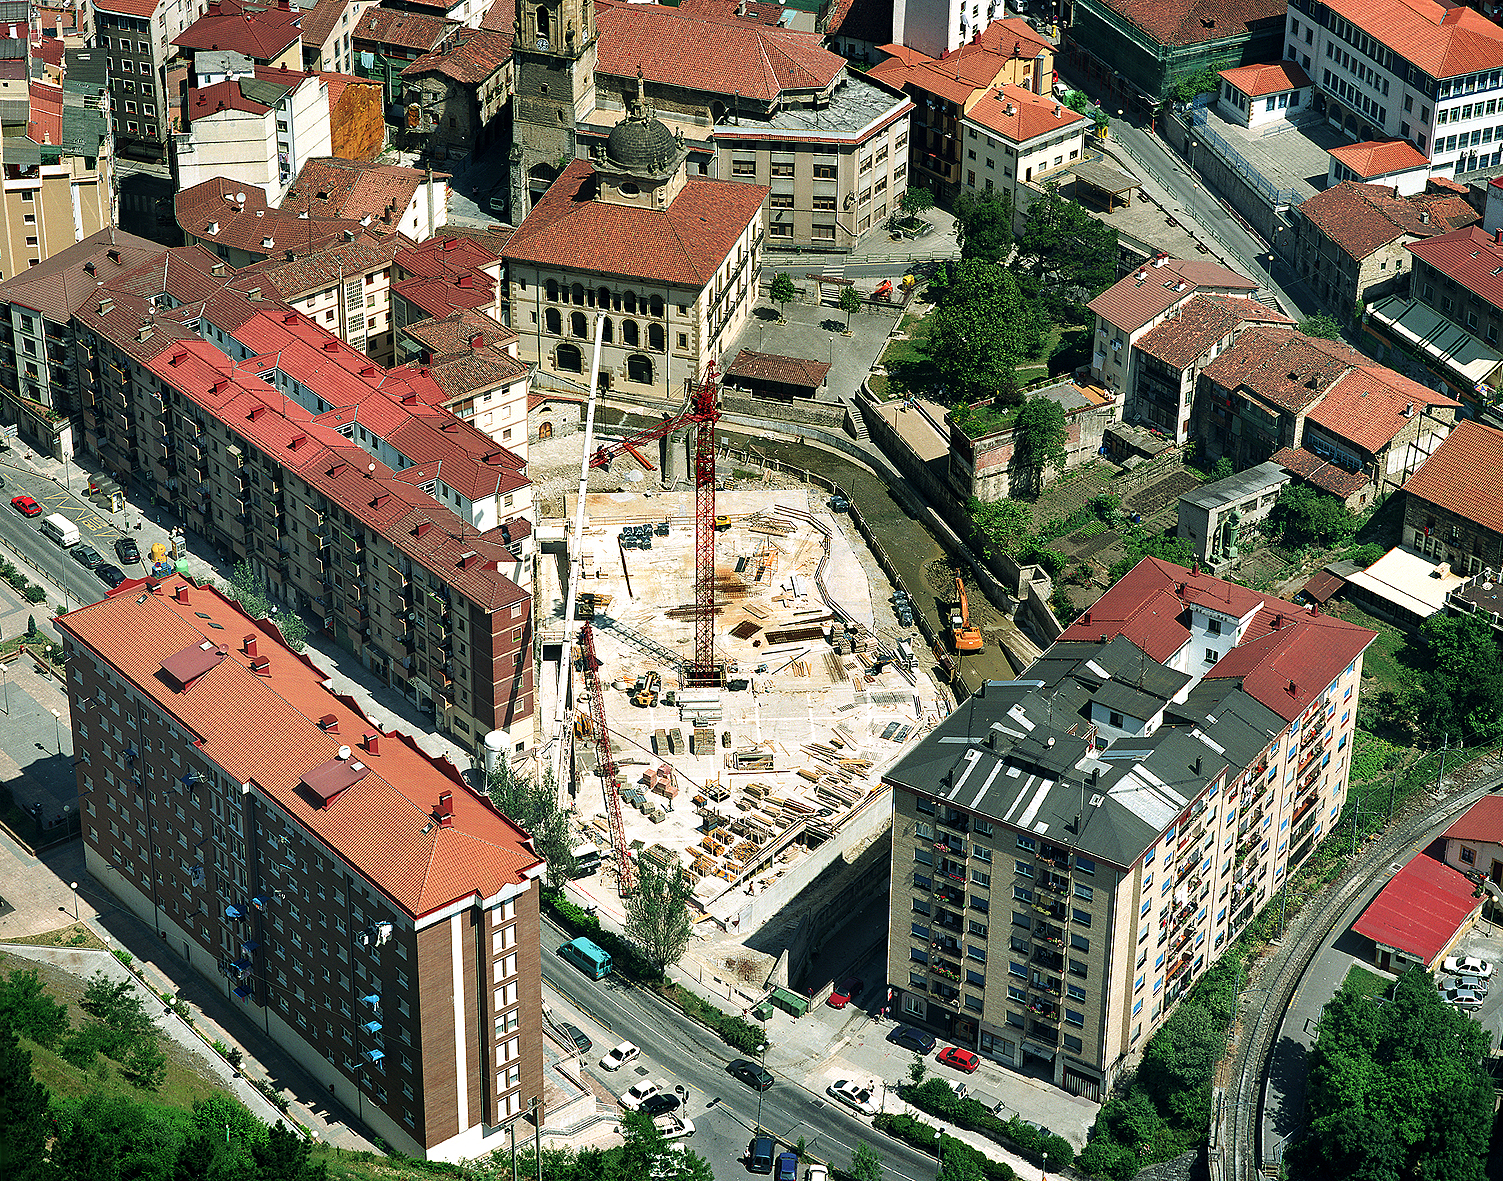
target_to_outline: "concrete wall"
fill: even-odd
[[[1206,199],[1204,188],[1209,188],[1235,210],[1265,240],[1273,243],[1277,254],[1287,259],[1293,251],[1293,234],[1286,215],[1279,212],[1253,188],[1243,181],[1237,172],[1201,141],[1195,155],[1195,177],[1202,187],[1196,193],[1196,202]],[[1184,158],[1190,135],[1178,114],[1166,113],[1159,120],[1160,135]]]

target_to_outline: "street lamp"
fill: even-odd
[[[11,666],[10,664],[0,664],[0,689],[3,689],[5,713],[8,718],[9,713],[8,682],[6,678],[6,674]]]
[[[937,1180],[942,1170],[942,1131],[938,1129],[934,1133],[934,1142],[937,1162],[936,1169],[936,1178]]]
[[[758,1098],[757,1131],[761,1131],[761,1119],[763,1098],[765,1091],[763,1079],[759,1073],[758,1082]],[[765,1074],[765,1054],[768,1046],[763,1042],[758,1048],[761,1073]]]
[[[1194,220],[1194,212],[1193,208],[1196,184],[1195,177],[1194,157],[1197,141],[1191,139],[1188,144],[1189,150],[1188,156],[1190,185],[1189,202],[1191,219]]]
[[[70,882],[70,887],[73,892],[73,906],[75,921],[79,921],[78,882]]]
[[[60,712],[54,708],[51,712],[55,720],[55,733],[59,756],[63,753],[61,745],[60,724]]]

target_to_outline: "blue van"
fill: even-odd
[[[612,957],[597,945],[587,938],[579,937],[559,947],[558,953],[583,971],[593,979],[598,980],[610,974],[612,967]]]

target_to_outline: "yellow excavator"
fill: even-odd
[[[962,579],[957,574],[956,581],[956,592],[957,606],[951,617],[952,642],[957,653],[980,653],[984,648],[984,641],[980,629],[971,623],[967,596]]]

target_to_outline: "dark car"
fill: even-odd
[[[748,1170],[753,1173],[770,1174],[773,1168],[773,1159],[776,1145],[771,1136],[756,1136],[749,1142],[746,1158]]]
[[[680,1105],[680,1098],[672,1092],[661,1092],[643,1101],[638,1110],[647,1116],[655,1117],[676,1111]]]
[[[90,570],[96,570],[102,563],[104,558],[92,547],[83,543],[83,545],[77,545],[70,551],[73,558]]]
[[[904,1026],[895,1031],[891,1036],[891,1041],[922,1054],[927,1054],[932,1051],[936,1043],[936,1038],[931,1034],[912,1026]]]
[[[142,560],[137,542],[132,538],[123,535],[115,541],[114,548],[120,562],[126,565],[138,563]]]
[[[844,1008],[853,999],[860,994],[864,986],[862,979],[855,977],[850,977],[840,983],[832,992],[826,1003],[831,1007]]]
[[[744,1059],[737,1059],[728,1064],[728,1070],[734,1077],[760,1091],[765,1091],[773,1085],[774,1079],[771,1073],[754,1063]]]
[[[776,1164],[776,1176],[775,1181],[798,1181],[798,1156],[793,1152],[789,1151],[779,1155]]]
[[[592,1041],[589,1036],[577,1027],[569,1023],[562,1023],[558,1026],[562,1031],[572,1042],[581,1053],[588,1052],[592,1047]]]
[[[125,580],[127,576],[124,571],[114,564],[104,563],[95,567],[94,572],[111,590]]]

